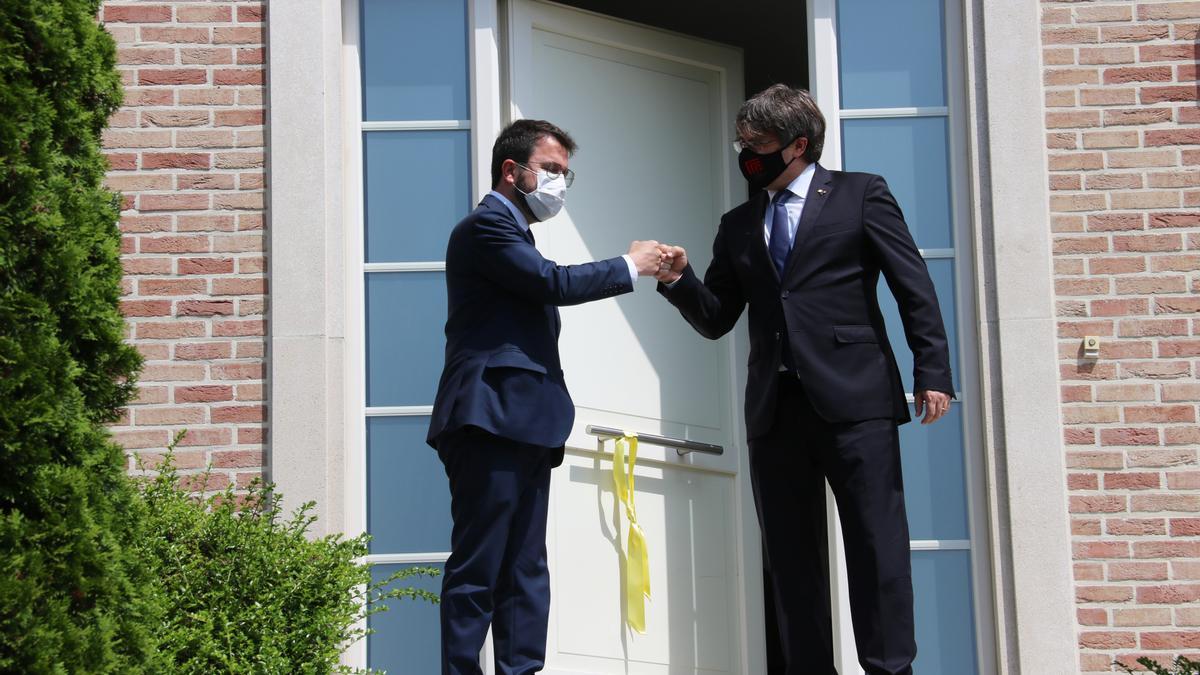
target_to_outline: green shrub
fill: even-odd
[[[124,475],[125,457],[103,428],[131,397],[133,376],[140,364],[136,351],[122,343],[123,327],[118,308],[120,276],[117,196],[101,187],[106,165],[99,144],[100,133],[122,96],[113,41],[95,22],[98,0],[0,0],[0,464],[0,672],[158,672],[151,631],[157,607],[149,577],[125,549],[138,535],[138,498]]]
[[[203,500],[183,491],[169,453],[158,474],[142,487],[150,518],[142,558],[160,580],[166,597],[161,649],[171,663],[170,672],[183,674],[242,673],[339,673],[338,660],[345,647],[366,635],[360,624],[368,612],[363,601],[402,597],[437,601],[434,595],[406,587],[383,592],[384,584],[413,574],[437,574],[436,569],[410,568],[382,583],[371,584],[369,567],[356,561],[368,553],[366,534],[349,540],[337,534],[311,540],[305,533],[314,520],[310,502],[285,518],[269,485],[253,484],[246,495],[236,495],[232,488]]]

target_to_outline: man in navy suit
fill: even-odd
[[[860,663],[869,675],[910,675],[916,652],[908,527],[905,511],[897,426],[910,420],[905,394],[875,293],[881,273],[898,303],[908,345],[913,353],[915,411],[927,425],[945,414],[953,394],[947,339],[933,285],[896,202],[883,179],[877,175],[828,171],[818,164],[824,140],[824,119],[808,92],[776,84],[745,102],[736,119],[740,168],[757,194],[722,217],[714,242],[712,260],[702,282],[688,265],[684,249],[664,246],[658,289],[701,335],[714,340],[730,331],[748,304],[750,348],[745,406],[751,477],[787,675],[827,675],[834,672],[825,505],[827,479],[835,496],[844,534],[852,619]]]
[[[493,188],[480,205],[455,227],[449,239],[446,261],[448,300],[445,364],[435,401],[427,442],[437,449],[449,479],[453,525],[450,556],[446,564],[441,599],[441,629],[443,674],[480,674],[479,657],[489,625],[492,629],[497,674],[518,675],[540,671],[544,662],[550,595],[545,543],[550,470],[563,461],[563,446],[573,424],[574,406],[566,388],[557,345],[560,329],[559,308],[632,292],[637,276],[655,274],[662,257],[656,241],[634,242],[626,255],[588,264],[561,266],[547,260],[536,249],[529,223],[548,219],[560,210],[574,175],[567,165],[576,145],[566,132],[545,120],[518,120],[504,129],[494,144],[491,169]]]

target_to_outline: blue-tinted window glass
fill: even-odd
[[[949,259],[928,259],[926,263],[935,288],[944,325],[949,343],[950,362],[954,383],[957,389],[959,383],[958,352],[954,274],[954,262]],[[880,308],[884,318],[889,340],[896,358],[903,384],[906,392],[912,393],[913,383],[913,361],[912,354],[908,346],[896,302],[882,274],[877,291]]]
[[[441,672],[439,609],[438,605],[422,600],[402,598],[383,601],[389,610],[374,614],[368,618],[368,627],[377,631],[368,641],[368,668],[386,670],[389,675],[426,675]],[[441,577],[413,576],[393,582],[396,586],[418,588],[440,595]],[[373,582],[381,582],[406,565],[381,564],[372,566],[371,574]],[[419,564],[420,567],[444,568],[439,564]]]
[[[945,551],[913,551],[912,556],[916,641],[919,646],[913,672],[935,675],[955,675],[977,672],[976,663],[970,568],[970,552],[963,550]]]
[[[447,315],[446,289],[443,272],[394,272],[366,274],[367,318],[367,405],[372,406],[408,406],[432,404],[444,361],[444,326]]]
[[[906,508],[910,530],[910,537],[915,540],[946,539],[969,539],[963,457],[961,404],[954,402],[946,416],[933,425],[922,425],[915,422],[901,426],[899,430]]]
[[[470,151],[469,132],[462,130],[441,131],[373,131],[364,133],[366,240],[366,262],[444,261],[448,232],[471,208]]]
[[[452,522],[450,512],[450,496],[443,466],[436,452],[424,442],[430,419],[426,416],[404,416],[400,417],[375,417],[367,419],[368,532],[373,536],[370,545],[372,553],[411,553],[449,551]]]
[[[949,164],[946,117],[912,117],[876,119],[849,119],[843,121],[843,141],[844,165],[847,171],[862,171],[883,176],[902,210],[906,221],[919,248],[952,248]]]
[[[943,0],[838,0],[837,11],[841,104],[843,109],[944,106],[946,102],[943,52]]]
[[[363,78],[364,120],[468,120],[468,62],[466,0],[363,0],[361,7],[361,46]]]

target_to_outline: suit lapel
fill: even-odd
[[[828,198],[832,178],[830,173],[817,163],[814,175],[809,187],[802,212],[793,241],[793,245],[785,264],[784,273],[785,278],[794,272],[797,262],[801,257],[799,251],[805,244],[815,225]]]

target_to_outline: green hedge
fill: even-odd
[[[101,187],[106,165],[97,139],[122,96],[112,39],[94,21],[99,2],[81,0],[0,0],[0,463],[0,672],[159,672],[152,631],[145,620],[156,612],[149,575],[128,553],[125,545],[138,538],[138,499],[125,477],[123,451],[110,441],[104,427],[130,398],[139,355],[122,341],[123,327],[117,308],[120,275],[117,196]]]

